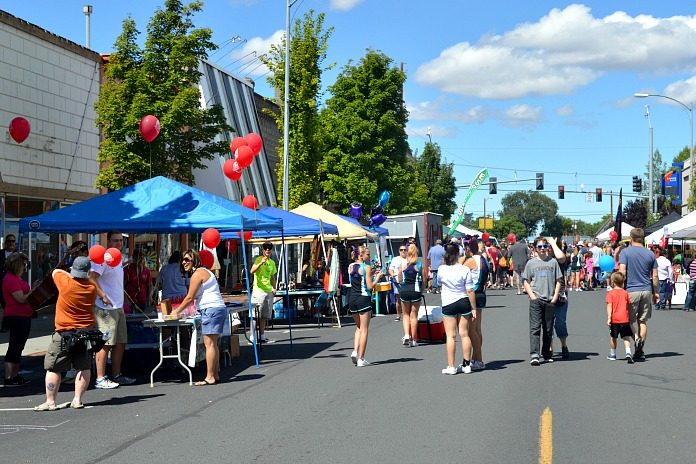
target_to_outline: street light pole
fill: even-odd
[[[291,7],[295,4],[297,0],[287,0],[286,7],[285,64],[284,87],[284,105],[283,152],[284,161],[283,180],[283,210],[289,211],[289,99],[290,75],[290,43],[291,39],[290,20]]]
[[[654,168],[653,135],[653,128],[651,122],[649,109],[649,105],[645,105],[645,116],[648,122],[649,132],[649,186],[648,193],[650,205],[650,213],[653,214],[655,213],[654,193]]]
[[[690,132],[690,154],[689,152],[690,168],[689,178],[690,184],[690,190],[694,190],[692,188],[694,180],[693,178],[696,171],[694,167],[694,129],[693,108],[693,104],[690,106],[675,98],[668,96],[659,94],[639,93],[634,93],[634,97],[638,98],[657,97],[668,99],[680,105],[689,112]]]

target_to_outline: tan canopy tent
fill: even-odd
[[[326,210],[317,203],[309,202],[291,210],[291,212],[327,223],[335,225],[338,229],[338,234],[341,239],[363,239],[366,237],[376,241],[378,234],[368,231],[363,228],[344,219],[337,215]],[[334,238],[335,236],[326,234],[324,238]],[[293,243],[295,239],[285,240],[289,243]]]

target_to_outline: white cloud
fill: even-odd
[[[491,99],[510,99],[533,95],[547,95],[566,94],[593,81],[605,73],[613,71],[692,72],[696,61],[696,48],[685,44],[696,44],[696,16],[675,16],[668,18],[657,18],[647,15],[630,16],[620,11],[603,18],[595,18],[587,6],[575,4],[562,9],[554,9],[536,22],[522,24],[504,34],[484,37],[475,44],[462,42],[442,51],[438,57],[420,66],[415,75],[417,81],[453,93]],[[683,83],[696,93],[696,82],[689,80]]]
[[[565,105],[565,106],[558,107],[555,111],[556,115],[559,116],[564,117],[571,116],[575,114],[575,111],[573,107],[569,105]]]
[[[442,101],[439,100],[434,102],[430,101],[420,102],[413,104],[407,104],[407,108],[409,112],[409,120],[416,121],[439,121],[444,120],[453,121],[457,121],[465,123],[475,123],[483,121],[491,116],[490,111],[481,106],[474,106],[464,111],[451,111],[443,109]]]
[[[662,93],[672,97],[683,102],[688,106],[693,106],[696,101],[696,76],[695,76],[688,79],[677,81],[667,86]]]
[[[337,10],[346,11],[350,10],[359,4],[363,2],[363,0],[331,0],[330,5],[332,9]]]
[[[544,113],[542,107],[533,107],[526,104],[522,104],[518,105],[514,105],[503,112],[502,119],[503,124],[510,126],[533,126],[543,118]]]
[[[268,68],[262,64],[258,57],[269,52],[272,45],[280,45],[285,32],[282,30],[278,30],[268,37],[256,37],[249,39],[240,47],[231,52],[229,56],[230,60],[235,62],[226,67],[236,74],[245,75],[259,76],[268,72]]]

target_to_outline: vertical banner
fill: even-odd
[[[466,205],[473,194],[488,178],[489,174],[487,168],[484,168],[477,174],[470,186],[468,191],[465,196],[463,201],[452,222],[448,231],[448,235],[451,235],[458,225],[462,222]]]
[[[620,192],[618,206],[615,219],[615,223],[614,230],[616,233],[617,243],[623,239],[622,234],[622,189],[621,187]]]

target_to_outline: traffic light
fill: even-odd
[[[497,194],[497,177],[490,177],[489,180],[489,194]]]
[[[536,173],[536,190],[544,190],[544,174],[542,173]]]
[[[642,192],[642,181],[639,176],[633,176],[633,192]]]
[[[596,201],[598,202],[602,202],[602,189],[600,188],[596,188]]]
[[[563,185],[559,185],[558,188],[558,198],[560,199],[564,199],[564,187]]]

